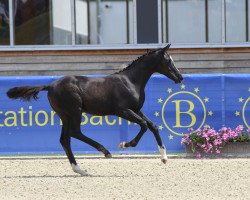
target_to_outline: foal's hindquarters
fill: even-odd
[[[110,153],[104,146],[82,134],[80,125],[82,117],[82,101],[81,97],[77,92],[77,86],[69,81],[66,86],[62,87],[58,84],[51,85],[48,92],[48,98],[51,106],[54,110],[59,116],[62,121],[62,129],[61,133],[60,142],[68,158],[74,172],[78,173],[82,175],[88,175],[85,171],[81,170],[76,161],[73,153],[71,149],[71,137],[75,138],[79,140],[88,144],[104,154],[107,159],[112,157]]]

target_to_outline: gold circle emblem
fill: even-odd
[[[203,110],[204,113],[203,114],[202,122],[201,123],[195,131],[199,129],[204,125],[206,118],[206,108],[201,98],[197,95],[191,92],[185,91],[182,91],[174,93],[167,98],[162,107],[162,119],[165,126],[169,131],[179,136],[183,136],[185,134],[181,133],[180,133],[176,131],[171,128],[170,127],[167,122],[165,118],[165,111],[164,113],[166,105],[169,101],[170,100],[175,96],[179,95],[180,94],[185,94],[190,95],[196,98],[201,103]]]

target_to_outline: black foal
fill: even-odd
[[[176,83],[180,83],[183,79],[178,69],[175,67],[172,59],[167,52],[170,46],[170,44],[163,48],[155,50],[143,55],[133,62],[126,68],[116,73],[100,78],[92,78],[84,76],[66,76],[57,80],[46,86],[36,86],[16,87],[11,89],[7,92],[8,98],[30,100],[31,98],[38,99],[38,93],[43,90],[48,91],[48,98],[51,106],[61,119],[63,123],[60,141],[66,153],[74,172],[84,175],[87,173],[82,171],[77,164],[71,149],[71,145],[70,141],[72,137],[85,142],[104,154],[108,158],[112,157],[110,153],[104,146],[82,134],[80,126],[81,122],[82,112],[100,116],[109,115],[115,115],[140,125],[141,129],[135,138],[128,142],[123,142],[118,145],[122,148],[135,147],[148,128],[153,133],[158,145],[162,161],[165,163],[167,159],[166,149],[161,139],[157,127],[140,111],[145,101],[145,94],[144,89],[149,79],[153,73],[157,72],[166,76],[171,79]]]

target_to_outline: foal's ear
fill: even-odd
[[[162,51],[163,53],[167,51],[171,45],[171,43],[169,43],[166,47],[162,48]]]

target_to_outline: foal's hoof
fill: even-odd
[[[161,155],[161,160],[165,165],[166,163],[168,158],[166,153],[166,149],[164,145],[160,146],[162,147],[158,146],[159,151]]]
[[[88,175],[87,170],[81,170],[79,166],[72,163],[72,165],[71,165],[74,172],[80,174],[82,176],[89,176],[89,173]]]
[[[122,142],[119,144],[119,148],[126,148],[125,143],[126,145],[126,142]]]
[[[112,158],[112,156],[109,152],[109,154],[107,154],[106,153],[105,158]]]
[[[160,160],[165,164],[167,163],[167,159],[163,158],[163,159]]]

